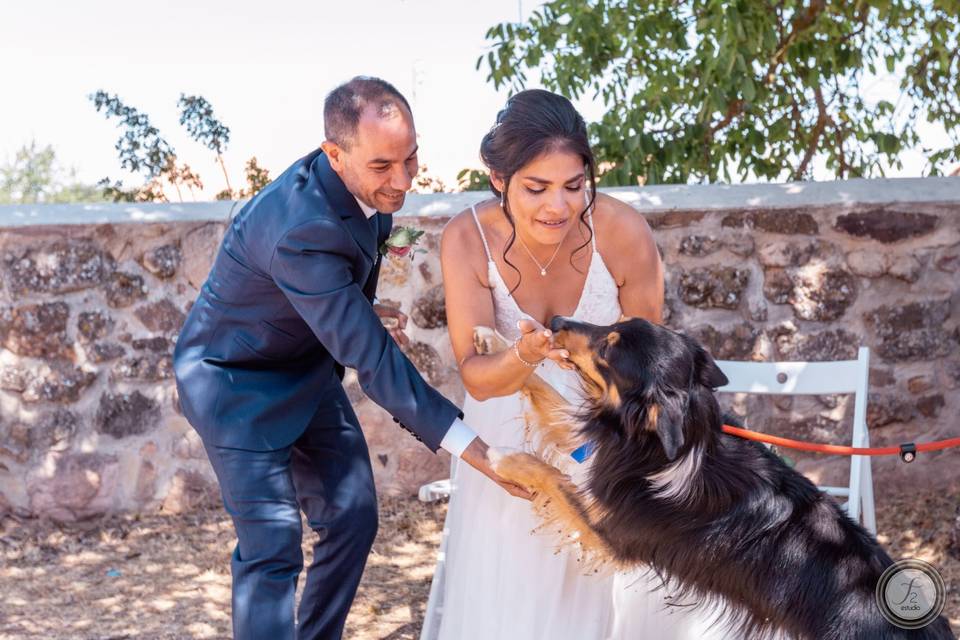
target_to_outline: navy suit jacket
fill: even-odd
[[[372,400],[394,415],[394,419],[435,452],[451,423],[461,414],[458,408],[427,384],[391,338],[371,306],[380,266],[379,245],[389,232],[392,216],[377,213],[380,237],[320,150],[300,159],[243,207],[228,228],[208,277],[180,333],[174,353],[174,366],[180,403],[186,417],[206,442],[220,446],[253,450],[275,450],[293,443],[320,409],[332,385],[340,386],[344,367],[356,368],[361,388]]]

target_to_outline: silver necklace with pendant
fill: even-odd
[[[563,240],[558,244],[553,256],[549,259],[545,265],[541,265],[532,252],[527,246],[518,233],[517,238],[522,246],[528,254],[531,259],[540,270],[540,275],[544,278],[547,274],[547,270],[557,256],[563,243]]]

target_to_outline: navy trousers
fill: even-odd
[[[324,390],[325,399],[305,432],[291,445],[279,450],[261,452],[204,445],[219,481],[225,507],[233,521],[238,541],[232,557],[232,615],[235,640],[340,639],[345,622],[377,530],[378,518],[376,496],[368,450],[359,423],[340,384]],[[303,568],[301,510],[317,537],[295,623],[294,598],[299,574]]]

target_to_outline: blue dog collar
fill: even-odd
[[[587,442],[572,452],[570,455],[575,461],[581,464],[592,455],[595,449],[595,446],[593,442]]]

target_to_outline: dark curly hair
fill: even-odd
[[[489,170],[505,180],[503,191],[507,191],[513,175],[541,154],[552,151],[569,151],[583,158],[588,185],[595,185],[596,161],[590,146],[585,121],[566,97],[544,90],[530,89],[518,93],[509,98],[504,108],[498,113],[495,124],[483,138],[480,147],[480,157]],[[592,229],[586,222],[586,215],[595,202],[595,191],[592,187],[589,191],[589,200],[579,216],[580,224],[586,226],[589,236],[571,255],[571,265],[574,255],[588,245],[592,238]],[[509,209],[509,203],[504,202],[504,213],[513,230],[503,253],[504,262],[520,274],[519,269],[505,256],[516,240],[516,225]],[[503,196],[490,180],[491,191],[499,197]],[[511,293],[520,285],[519,280]]]

